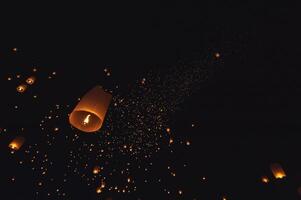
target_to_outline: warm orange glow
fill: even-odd
[[[101,183],[101,186],[100,186],[102,189],[105,188],[105,182],[103,180]]]
[[[19,93],[22,93],[26,91],[27,87],[26,85],[22,84],[20,85],[16,88]]]
[[[170,137],[169,144],[171,144],[175,141],[171,138]]]
[[[83,122],[84,127],[86,125],[90,122],[90,120],[91,114],[88,114],[85,118]]]
[[[170,128],[166,128],[167,133],[170,133],[171,131],[171,129]]]
[[[102,192],[102,188],[101,187],[97,187],[96,189],[96,193],[100,194]]]
[[[101,170],[99,166],[95,166],[93,169],[93,174],[99,174]]]
[[[34,84],[36,79],[34,76],[32,76],[26,79],[26,83],[30,85]]]
[[[269,178],[267,176],[263,176],[261,179],[262,182],[264,183],[268,183],[269,182]]]
[[[215,53],[215,57],[218,58],[220,58],[220,53]]]
[[[276,179],[282,179],[286,177],[286,175],[281,165],[277,163],[272,163],[270,167],[273,174]]]
[[[10,148],[13,150],[19,150],[21,148],[25,141],[25,138],[20,136],[17,137],[13,140],[10,142],[9,147]]]
[[[69,121],[71,125],[80,130],[84,132],[96,132],[102,127],[105,117],[107,111],[112,98],[112,95],[109,93],[104,91],[102,87],[98,86],[96,86],[91,90],[87,93],[84,96],[78,103],[77,105],[72,112],[69,117]]]

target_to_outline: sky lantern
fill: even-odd
[[[95,166],[93,169],[93,174],[99,174],[101,170],[102,169],[98,166]]]
[[[27,77],[26,82],[27,84],[31,85],[35,83],[36,79],[34,76],[32,76],[28,78]]]
[[[276,179],[282,179],[286,177],[286,175],[281,165],[277,163],[272,163],[270,167],[273,174]]]
[[[269,183],[269,178],[266,176],[262,176],[261,179],[262,182],[265,183]]]
[[[27,87],[25,84],[22,84],[20,85],[15,89],[20,93],[22,93],[26,91]]]
[[[84,132],[93,132],[97,131],[101,128],[104,121],[105,117],[107,111],[112,98],[111,94],[103,90],[104,89],[100,86],[96,86],[83,96],[76,106],[72,112],[69,117],[69,121],[71,125],[80,130]]]
[[[10,142],[9,147],[10,148],[13,150],[19,150],[21,148],[25,141],[25,138],[21,136],[19,136],[17,137]]]

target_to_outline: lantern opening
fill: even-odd
[[[76,123],[76,128],[80,129],[81,130],[85,130],[85,132],[94,132],[101,128],[102,124],[103,121],[95,114],[91,112],[80,110],[78,111],[74,111],[70,116],[70,123],[71,121],[74,126]]]

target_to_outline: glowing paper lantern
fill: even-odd
[[[95,166],[93,169],[93,174],[99,174],[101,170],[102,169],[98,166]]]
[[[16,88],[19,93],[22,93],[26,91],[27,87],[25,84],[22,84],[20,85]]]
[[[97,131],[101,128],[104,121],[105,117],[107,111],[112,98],[112,97],[111,93],[105,92],[101,86],[96,86],[91,90],[87,93],[84,96],[79,102],[72,112],[69,117],[69,121],[71,125],[72,125],[76,128],[84,132],[93,132]]]
[[[10,142],[9,147],[10,148],[13,150],[19,150],[21,148],[25,141],[25,138],[21,136],[16,137],[14,140],[13,140]]]
[[[281,165],[277,163],[272,163],[270,167],[273,174],[276,179],[282,179],[286,177],[286,175]]]
[[[269,183],[269,178],[267,176],[263,176],[262,178],[261,176],[261,181],[264,183]]]
[[[100,186],[96,188],[96,193],[99,194],[102,192],[102,188]]]
[[[30,85],[34,84],[36,79],[34,76],[32,76],[26,79],[26,83]]]

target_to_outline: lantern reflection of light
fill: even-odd
[[[105,117],[107,111],[112,98],[112,95],[109,93],[104,91],[102,87],[98,86],[96,86],[91,90],[87,93],[84,96],[79,102],[72,112],[69,117],[69,121],[71,125],[80,130],[84,132],[93,132],[97,131],[101,128],[104,121]]]
[[[26,79],[26,83],[30,85],[34,84],[36,79],[34,76],[32,76]]]
[[[25,84],[22,84],[20,85],[16,88],[19,93],[22,93],[26,91],[27,87]]]
[[[273,174],[276,179],[282,179],[286,177],[286,175],[281,165],[277,163],[272,163],[270,167]]]
[[[10,148],[13,150],[19,150],[21,148],[25,141],[25,138],[21,136],[19,136],[17,137],[10,142],[9,147]]]

